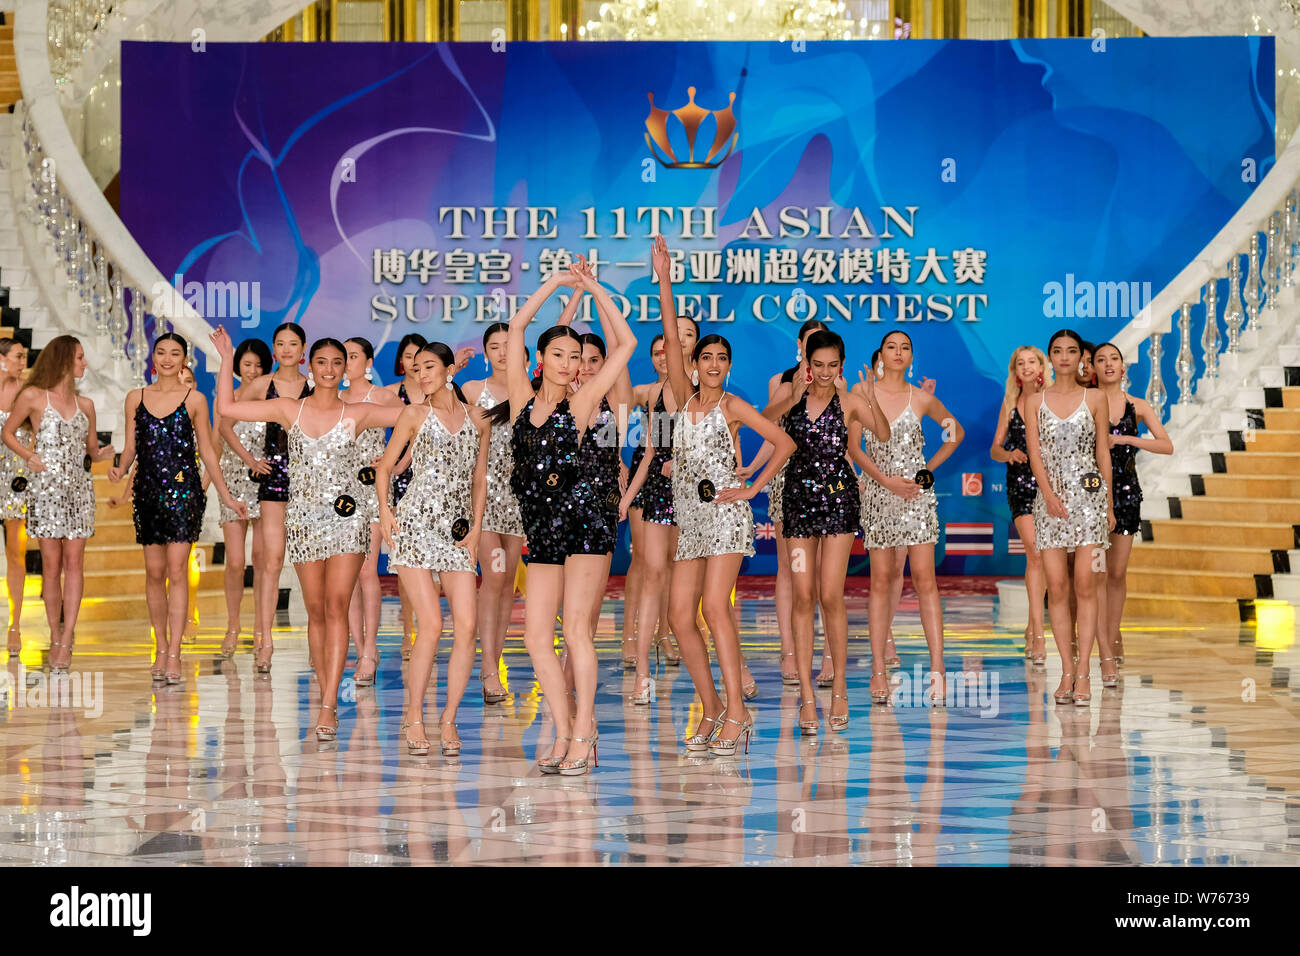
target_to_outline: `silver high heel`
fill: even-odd
[[[167,685],[175,685],[181,683],[181,676],[179,668],[180,656],[179,650],[176,654],[168,653],[165,659],[169,662],[175,660],[178,664],[176,671],[168,668],[165,675]]]
[[[1117,671],[1110,675],[1106,675],[1103,668],[1102,678],[1103,688],[1116,688],[1118,685],[1118,680],[1119,676]],[[1105,657],[1099,659],[1101,663],[1110,662],[1115,663],[1117,658],[1111,657]]]
[[[440,741],[440,749],[443,756],[459,756],[461,748],[461,742],[458,737],[453,741]],[[442,720],[441,726],[451,725],[455,728],[455,721]]]
[[[315,730],[318,741],[326,742],[335,740],[337,736],[337,723],[333,727],[317,723]],[[337,712],[336,707],[321,703],[320,709],[335,712],[337,722]]]
[[[50,671],[51,675],[62,674],[67,674],[69,665],[64,664],[57,665],[50,663]],[[53,657],[53,648],[66,648],[68,645],[64,643],[51,641],[50,646],[51,654],[48,656]]]
[[[707,735],[696,733],[686,740],[685,746],[688,751],[705,751],[709,749],[709,745],[717,736],[721,729],[721,721],[704,715],[701,722],[707,722],[713,727]]]
[[[887,688],[883,691],[869,691],[873,704],[888,704],[890,693],[888,688],[888,674],[886,669],[878,672],[873,671],[871,677],[881,676],[885,677],[887,682]]]
[[[1090,682],[1090,673],[1081,675],[1076,673],[1074,685],[1073,701],[1076,706],[1085,707],[1089,704],[1091,697],[1091,693],[1080,693],[1077,688],[1080,680],[1086,680]]]
[[[220,652],[222,658],[227,660],[232,659],[237,649],[240,633],[239,628],[227,631]]]
[[[819,731],[819,719],[815,719],[811,721],[799,721],[798,725],[802,735],[807,736],[817,735]],[[811,699],[799,702],[799,709],[808,704],[812,704],[816,714],[816,699]]]
[[[554,774],[558,773],[559,764],[563,762],[565,758],[562,754],[561,756],[549,756],[538,759],[537,765],[540,771],[545,774]],[[567,736],[557,737],[557,741],[567,741],[571,742],[572,738]]]
[[[831,730],[838,732],[842,732],[847,728],[849,721],[849,716],[847,713],[842,715],[830,715],[828,718],[828,724]],[[850,699],[846,696],[832,693],[832,700],[838,699],[845,700],[846,705]]]
[[[262,656],[263,651],[271,645],[265,636],[255,633],[254,637],[255,647],[255,656],[254,665],[256,673],[267,674],[271,671],[271,664],[269,656],[265,660]]]
[[[1045,636],[1041,634],[1032,636],[1034,641],[1043,642],[1039,647],[1039,650],[1030,657],[1033,666],[1044,666],[1046,661],[1045,642]]]
[[[594,767],[598,767],[598,761],[597,744],[599,735],[593,721],[592,737],[586,738],[573,736],[572,742],[590,744],[588,755],[574,761],[564,760],[557,768],[558,774],[566,776],[574,776],[586,774]]]
[[[709,746],[710,753],[719,756],[730,756],[735,754],[741,736],[745,737],[745,753],[748,753],[749,740],[753,725],[753,717],[747,713],[748,720],[738,721],[731,718],[724,718],[724,722],[738,726],[740,729],[734,738],[717,737]]]
[[[430,747],[430,743],[427,738],[423,738],[416,740],[412,740],[406,737],[406,743],[408,750],[408,754],[414,756],[424,756],[428,754]],[[400,730],[403,731],[408,727],[418,725],[423,727],[423,720],[407,722],[402,724]]]
[[[782,681],[784,685],[798,685],[800,681],[797,673],[790,675],[782,674]],[[796,656],[794,651],[789,653],[782,655],[783,660],[786,658],[792,658]]]
[[[356,677],[354,668],[354,686],[359,687],[373,686],[376,682],[378,667],[378,659],[367,654],[360,657],[358,663],[361,660],[370,660],[375,666],[375,671],[367,677]]]
[[[649,705],[651,701],[654,689],[654,682],[651,677],[647,676],[638,680],[638,688],[644,683],[644,689],[637,692],[631,699],[631,703],[635,705]]]

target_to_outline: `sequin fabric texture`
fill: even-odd
[[[414,476],[413,467],[409,467],[403,472],[392,477],[391,500],[393,506],[399,503],[406,492]],[[398,395],[404,404],[411,405],[411,400],[404,382],[399,385]],[[402,449],[398,457],[399,462],[405,457],[410,448],[409,444]]]
[[[133,513],[137,544],[156,545],[198,541],[206,500],[199,473],[196,440],[192,421],[185,407],[189,392],[173,411],[163,418],[155,417],[145,406],[142,390],[135,414],[136,471],[133,482]]]
[[[370,519],[361,507],[362,487],[357,477],[360,465],[352,422],[343,422],[346,407],[341,411],[339,420],[327,433],[315,438],[304,434],[297,419],[288,434],[289,499],[286,511],[286,552],[290,563],[317,561],[339,554],[367,554],[370,544]],[[342,516],[336,508],[339,503],[349,513]],[[349,510],[345,498],[353,500]]]
[[[1052,488],[1065,506],[1067,517],[1062,519],[1049,516],[1041,493],[1036,496],[1034,504],[1035,540],[1039,550],[1057,548],[1071,550],[1081,546],[1108,546],[1107,519],[1108,489],[1103,485],[1095,491],[1084,490],[1082,479],[1084,475],[1097,472],[1095,453],[1095,427],[1093,417],[1087,406],[1085,392],[1078,408],[1065,418],[1058,417],[1048,406],[1045,395],[1038,412],[1040,454]]]
[[[277,422],[266,422],[264,452],[261,457],[269,463],[270,471],[257,480],[259,501],[287,502],[289,498],[288,444],[284,428]],[[279,397],[273,377],[268,384],[266,395],[267,401]],[[311,390],[304,379],[298,399],[304,399],[309,395]]]
[[[932,487],[909,500],[895,494],[867,477],[861,496],[861,521],[866,549],[876,549],[936,543],[938,539],[937,498]],[[922,423],[913,410],[910,389],[908,403],[891,424],[891,438],[885,442],[880,441],[868,430],[864,430],[865,449],[868,455],[885,476],[913,478],[926,464]]]
[[[676,522],[680,530],[675,560],[690,560],[725,554],[752,556],[755,552],[753,543],[754,527],[752,509],[748,500],[723,503],[701,501],[699,483],[706,479],[712,483],[716,491],[743,486],[735,473],[735,444],[719,404],[714,404],[699,422],[693,422],[687,411],[696,399],[693,395],[687,402],[676,424],[674,435],[672,488]]]
[[[605,512],[607,519],[603,537],[597,543],[603,552],[613,553],[616,543],[620,494],[619,489],[619,443],[615,417],[606,398],[602,398],[599,411],[593,424],[589,426],[581,438],[578,457],[579,477],[577,492],[590,502],[591,507]]]
[[[385,431],[383,427],[366,428],[356,439],[357,452],[359,461],[358,480],[362,487],[362,497],[358,503],[371,522],[378,522],[378,498],[374,476],[374,462],[383,456],[386,449]],[[368,402],[376,386],[371,384],[362,402]],[[369,480],[363,480],[363,476]]]
[[[638,496],[641,502],[643,521],[659,524],[675,524],[673,491],[674,483],[672,477],[663,475],[663,466],[673,459],[675,418],[667,412],[663,397],[664,385],[660,392],[650,417],[650,436],[655,452],[647,475]]]
[[[1012,518],[1033,514],[1033,503],[1039,489],[1031,467],[1027,461],[1023,463],[1006,462],[1006,495]],[[1028,454],[1025,423],[1017,408],[1013,408],[1010,414],[1007,431],[1002,447],[1007,451],[1020,451]]]
[[[605,513],[592,507],[585,497],[574,493],[577,480],[578,433],[567,399],[561,401],[541,426],[534,427],[530,418],[535,399],[530,400],[514,421],[512,435],[512,452],[514,463],[511,486],[519,502],[529,550],[529,563],[562,564],[570,554],[606,554],[603,548],[608,532]]]
[[[70,420],[66,420],[51,406],[47,392],[45,409],[42,415],[33,450],[45,465],[44,470],[32,475],[28,490],[28,532],[31,537],[55,539],[79,539],[93,536],[95,529],[95,497],[92,474],[84,468],[89,419],[80,406]]]
[[[16,479],[30,480],[26,473],[24,461],[6,446],[0,446],[0,520],[20,519],[25,517],[27,508],[27,490],[15,491],[13,485]],[[17,440],[24,445],[29,445],[31,434],[24,426],[15,432]],[[11,412],[0,411],[0,429],[7,421]]]
[[[808,418],[806,394],[785,415],[785,430],[797,446],[787,463],[782,498],[785,519],[783,533],[786,538],[804,538],[857,533],[860,523],[860,498],[857,478],[846,456],[848,431],[838,393],[834,394],[815,421]]]
[[[1119,534],[1134,535],[1139,532],[1142,495],[1136,464],[1138,448],[1132,445],[1116,445],[1110,449],[1114,490],[1113,501],[1117,522],[1115,532]],[[1109,424],[1112,435],[1138,436],[1138,424],[1135,407],[1131,401],[1126,401],[1124,412],[1119,422]]]
[[[644,443],[649,424],[649,408],[644,405],[637,405],[629,422],[629,434],[639,436],[632,451],[629,478],[636,475],[644,457],[645,451]],[[644,485],[639,489],[628,507],[641,509]]]
[[[511,426],[507,423],[493,425],[491,431],[487,477],[487,494],[482,524],[483,530],[496,533],[524,537],[524,529],[519,504],[511,487],[511,476],[513,469],[513,457],[511,449]],[[492,409],[499,403],[485,382],[476,404],[486,410]]]
[[[246,504],[250,520],[260,517],[260,504],[258,498],[258,483],[251,478],[248,466],[227,444],[223,449],[219,464],[224,479],[232,497]],[[256,458],[258,449],[265,447],[266,422],[237,422],[231,427],[241,444]],[[236,513],[221,502],[219,506],[219,522],[223,524],[240,519]]]
[[[398,526],[389,560],[389,565],[435,571],[474,571],[468,552],[459,546],[453,535],[453,524],[464,520],[466,530],[473,524],[473,479],[479,448],[479,435],[465,407],[460,405],[465,417],[458,431],[451,433],[431,409],[411,443],[413,479],[394,514]]]

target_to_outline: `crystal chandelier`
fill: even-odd
[[[867,35],[867,19],[855,20],[848,14],[844,0],[616,0],[600,4],[600,20],[589,21],[578,29],[580,38],[591,40],[680,40],[703,39],[753,40],[812,40],[845,39]]]

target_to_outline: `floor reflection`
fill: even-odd
[[[1294,639],[1246,631],[1147,629],[1129,631],[1121,687],[1095,691],[1090,707],[1056,706],[1057,664],[1034,670],[1021,658],[1019,636],[994,629],[992,599],[976,595],[947,597],[949,674],[962,673],[970,693],[946,709],[930,709],[908,694],[914,664],[926,660],[915,607],[903,606],[895,706],[870,706],[865,639],[851,641],[849,684],[853,719],[846,733],[799,736],[795,690],[781,685],[771,600],[742,595],[739,610],[747,657],[760,685],[752,747],[730,759],[688,754],[680,744],[701,715],[685,670],[661,668],[651,707],[632,706],[633,678],[620,664],[615,601],[602,621],[599,768],[588,777],[541,776],[533,761],[550,750],[555,725],[517,639],[506,648],[512,698],[495,707],[468,696],[460,714],[461,757],[408,757],[401,742],[402,668],[395,629],[380,637],[384,652],[375,688],[344,688],[339,741],[321,746],[310,732],[316,700],[301,631],[278,632],[273,674],[255,677],[247,648],[229,662],[217,659],[217,630],[185,649],[183,683],[171,688],[150,685],[148,641],[118,628],[80,636],[72,678],[103,680],[101,701],[60,693],[30,646],[0,674],[0,863],[45,865],[770,864],[978,865],[1293,864],[1300,861],[1300,728]],[[444,679],[446,644],[430,693]],[[865,632],[859,606],[850,633]],[[818,691],[823,719],[831,699]]]

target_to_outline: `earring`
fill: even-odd
[[[0,372],[7,372],[8,370],[7,363],[0,362]]]
[[[909,364],[907,372],[907,378],[910,382],[913,378],[913,365]]]
[[[884,369],[883,362],[877,364],[875,372],[877,378],[882,378],[884,373]]]
[[[492,369],[491,361],[485,354],[484,356],[485,371],[490,373]]]
[[[306,364],[306,360],[305,356],[301,358],[300,359],[300,365]]]
[[[728,371],[724,384],[724,390],[729,387],[730,375],[730,371]]]
[[[445,388],[449,391],[453,391],[453,382],[452,378],[448,377],[445,383]]]
[[[796,365],[800,363],[803,358],[801,349],[797,344],[796,351]]]
[[[698,370],[692,370],[692,382],[697,388],[699,384],[699,379]]]
[[[307,377],[307,382],[309,389],[314,390],[315,386],[314,378],[313,374],[309,370]]]
[[[345,373],[342,380],[342,388],[347,390],[350,386],[350,381]]]
[[[365,371],[365,378],[367,382],[372,381],[373,376],[371,367],[367,367]]]
[[[1044,382],[1044,377],[1042,373],[1039,373],[1036,379],[1036,384],[1041,387]]]

